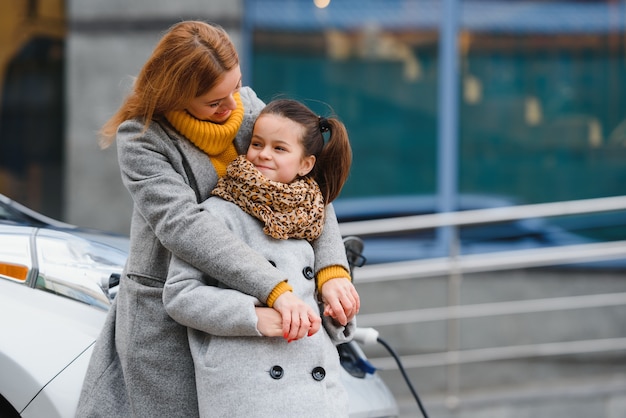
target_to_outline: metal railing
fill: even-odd
[[[357,283],[369,283],[408,280],[430,277],[443,277],[448,279],[448,301],[446,306],[358,315],[359,325],[363,327],[445,321],[447,326],[447,346],[445,351],[425,354],[406,355],[401,358],[405,368],[443,366],[447,367],[447,404],[452,407],[459,402],[459,365],[464,363],[519,359],[533,357],[626,350],[626,338],[610,338],[494,347],[460,350],[460,319],[595,308],[626,305],[626,293],[608,293],[464,305],[460,305],[461,281],[463,274],[569,264],[626,258],[626,241],[605,242],[483,254],[457,255],[433,259],[366,265],[355,271]],[[374,234],[446,227],[483,224],[532,218],[626,210],[626,196],[508,207],[345,223],[339,224],[343,236],[354,235],[363,237]],[[392,369],[398,367],[392,358],[371,359],[379,368]]]

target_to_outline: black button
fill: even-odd
[[[270,264],[274,267],[276,267],[276,263],[274,261],[270,260],[268,260]]]
[[[273,365],[269,372],[270,376],[274,379],[279,379],[283,377],[284,372],[282,367],[277,365],[274,366]]]
[[[315,367],[312,372],[312,376],[314,380],[319,381],[323,380],[325,377],[325,369],[322,367]]]
[[[305,278],[309,280],[315,279],[313,278],[315,277],[314,274],[313,269],[310,267],[308,266],[304,268],[302,272]]]

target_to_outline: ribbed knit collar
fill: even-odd
[[[238,107],[233,111],[227,121],[223,124],[219,124],[207,121],[203,121],[196,118],[185,111],[170,111],[165,113],[165,117],[174,128],[199,148],[210,156],[215,156],[220,154],[226,150],[233,142],[240,127],[243,120],[244,112],[244,107],[238,92],[233,95]]]

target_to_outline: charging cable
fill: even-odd
[[[428,418],[428,415],[425,409],[404,368],[399,357],[388,343],[379,337],[379,332],[373,328],[361,328],[357,327],[354,333],[354,340],[364,345],[371,345],[378,343],[385,347],[394,359],[396,362],[402,375],[414,398],[424,418]]]

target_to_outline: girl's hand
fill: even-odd
[[[329,316],[339,323],[344,326],[356,316],[360,308],[360,298],[352,282],[346,278],[336,278],[327,281],[322,287],[322,299],[324,303],[324,315]]]
[[[308,336],[315,334],[321,327],[321,317],[306,303],[289,291],[284,293],[277,298],[272,307],[282,315],[282,336],[289,342]]]
[[[281,314],[276,309],[265,307],[255,307],[256,314],[258,319],[257,328],[262,335],[266,337],[279,337],[283,336],[283,323]]]

